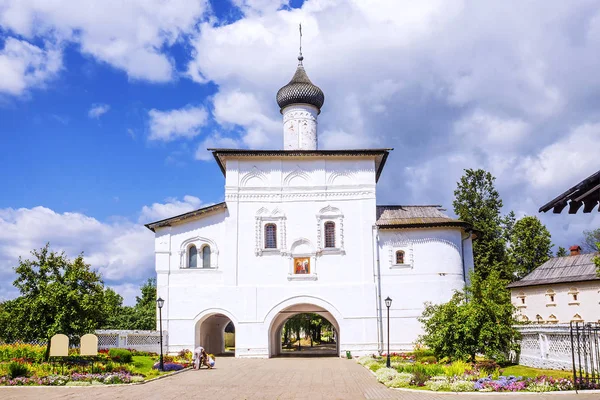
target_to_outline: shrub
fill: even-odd
[[[192,352],[188,349],[183,349],[185,350],[181,350],[178,354],[178,357],[185,360],[190,361],[192,360]]]
[[[397,367],[398,372],[405,372],[414,374],[418,372],[425,375],[431,376],[440,375],[444,374],[444,366],[437,364],[427,364],[416,363],[412,364],[403,364]]]
[[[424,361],[421,359],[425,358],[434,357],[435,356],[433,350],[424,348],[422,347],[416,347],[413,353],[412,353],[414,357],[415,361]]]
[[[475,368],[481,371],[487,375],[494,373],[494,372],[500,368],[500,366],[496,361],[492,360],[483,360],[476,363]]]
[[[413,373],[412,381],[411,379],[411,384],[417,386],[425,386],[425,382],[427,382],[431,376],[421,370],[418,370]]]
[[[125,349],[113,348],[109,350],[109,355],[112,360],[115,361],[122,363],[131,363],[132,361],[132,354],[129,350]]]
[[[443,372],[446,376],[451,378],[455,377],[462,378],[466,372],[472,369],[471,365],[466,363],[462,361],[457,361],[453,363],[444,367],[444,372]]]
[[[30,373],[29,369],[26,364],[21,363],[17,362],[11,362],[8,366],[8,375],[10,379],[14,379],[18,377],[27,377]]]
[[[399,374],[396,370],[389,368],[380,368],[376,373],[377,380],[382,383],[384,383],[393,379]]]
[[[418,359],[419,362],[423,363],[427,363],[432,364],[437,362],[437,360],[435,356],[431,355],[432,356],[423,356]]]

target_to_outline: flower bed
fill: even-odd
[[[69,356],[47,362],[43,361],[45,346],[15,344],[13,345],[0,345],[0,386],[17,386],[32,385],[55,386],[71,385],[75,386],[130,383],[137,382],[156,377],[172,371],[177,371],[189,366],[188,354],[164,357],[165,367],[164,372],[152,368],[158,364],[159,359],[157,355],[151,353],[131,351],[124,349],[112,349],[112,351],[101,351],[97,357],[80,357],[76,351],[71,351]]]
[[[357,362],[374,372],[378,381],[392,388],[418,388],[434,391],[469,392],[516,392],[520,391],[539,392],[574,390],[575,386],[572,379],[564,377],[555,377],[543,375],[532,377],[526,377],[511,375],[503,375],[503,371],[494,361],[486,361],[474,364],[459,362],[444,364],[437,363],[433,361],[416,361],[417,357],[406,354],[390,354],[391,368],[385,368],[386,358],[382,357],[368,356],[360,357]],[[581,384],[580,389],[600,389],[600,384]],[[561,371],[556,371],[557,375],[566,375]],[[425,356],[430,360],[430,356]]]

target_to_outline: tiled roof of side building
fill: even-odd
[[[599,280],[600,278],[596,274],[596,267],[593,261],[595,254],[583,254],[561,257],[555,257],[550,259],[520,280],[509,284],[508,288],[519,287],[534,286],[548,284],[577,282]]]
[[[158,228],[167,226],[171,226],[172,224],[192,218],[198,217],[211,212],[216,211],[226,210],[227,206],[225,202],[220,203],[205,207],[195,210],[179,215],[168,218],[158,221],[145,224],[146,227],[154,232]]]
[[[382,205],[377,207],[377,216],[376,225],[382,228],[407,228],[453,226],[468,229],[472,228],[469,223],[456,219],[450,217],[444,213],[444,209],[439,205]]]

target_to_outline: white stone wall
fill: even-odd
[[[518,361],[519,364],[536,368],[548,369],[571,370],[573,361],[570,331],[569,325],[565,324],[558,325],[532,325],[516,326],[522,335],[521,344],[521,349]]]
[[[374,158],[360,157],[311,159],[303,158],[243,158],[227,161],[225,196],[228,208],[178,225],[158,229],[156,235],[156,262],[158,295],[165,299],[163,314],[164,327],[169,333],[169,352],[197,346],[203,339],[198,329],[204,321],[217,314],[225,315],[235,324],[237,357],[267,357],[274,354],[274,333],[281,321],[280,312],[315,308],[325,313],[338,328],[339,348],[342,355],[348,349],[356,355],[376,353],[380,348],[381,328],[386,329],[378,320],[378,273],[381,272],[381,295],[393,297],[391,340],[393,350],[410,350],[421,329],[416,317],[421,313],[424,301],[443,302],[449,299],[454,289],[461,289],[464,284],[464,269],[472,268],[470,239],[461,242],[461,231],[457,229],[429,229],[380,232],[380,246],[373,229],[376,214],[375,171]],[[203,244],[209,244],[213,250],[212,269],[186,269],[185,250],[192,242],[200,249]],[[389,265],[389,249],[391,245],[410,248],[410,267]],[[277,223],[278,250],[264,249],[264,223]],[[292,274],[294,256],[310,257],[312,274],[301,276]],[[336,248],[324,249],[323,223],[333,221],[336,225]],[[463,251],[467,254],[465,267],[461,257]],[[381,264],[377,269],[377,253]]]
[[[286,107],[282,110],[283,118],[284,142],[284,150],[317,150],[317,120],[318,110],[316,107],[306,104],[295,104]]]
[[[510,289],[512,301],[517,309],[517,318],[522,320],[525,316],[529,322],[537,322],[537,315],[541,316],[544,323],[570,323],[578,314],[585,322],[596,322],[600,320],[600,280],[595,281],[578,282],[515,288]],[[554,294],[554,301],[551,301],[551,294]],[[577,300],[573,299],[576,293]],[[550,317],[555,316],[556,320]]]

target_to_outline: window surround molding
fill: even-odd
[[[179,253],[180,255],[180,269],[185,269],[197,271],[209,271],[218,269],[218,257],[219,251],[215,242],[209,238],[197,236],[196,237],[190,238],[182,242]],[[189,249],[193,246],[195,246],[197,250],[197,263],[198,267],[194,268],[189,268]],[[210,256],[210,267],[208,268],[201,267],[203,260],[202,256],[203,248],[208,245],[211,251]]]
[[[557,317],[553,314],[551,314],[548,318],[547,322],[550,324],[557,324],[559,321]]]
[[[556,293],[551,289],[547,289],[546,294],[545,293],[547,304],[546,302],[546,307],[556,307]]]
[[[317,270],[317,253],[312,243],[307,238],[297,238],[292,243],[289,250],[286,254],[288,257],[288,281],[315,281],[318,279]],[[301,258],[306,257],[310,258],[310,274],[294,274],[294,258]]]
[[[286,216],[279,208],[275,208],[271,213],[267,208],[263,207],[257,211],[255,218],[255,256],[272,255],[284,255],[286,246]],[[277,248],[265,248],[265,226],[268,224],[276,224],[277,244]]]
[[[584,322],[584,321],[581,316],[577,313],[572,317],[571,322]]]
[[[396,232],[394,236],[387,241],[386,244],[388,246],[389,260],[390,269],[412,269],[414,265],[413,241],[408,238],[408,236],[401,232]],[[396,264],[396,254],[399,250],[404,252],[404,264]]]
[[[577,288],[571,287],[569,291],[568,290],[569,300],[568,304],[571,306],[576,306],[580,305],[579,294],[579,292]]]
[[[520,292],[519,295],[516,296],[518,300],[518,302],[516,307],[519,308],[527,308],[526,300],[526,296],[524,292]]]
[[[333,254],[344,255],[346,254],[344,247],[344,227],[343,225],[344,215],[338,208],[328,205],[320,210],[316,215],[317,227],[317,245],[316,254],[319,255]],[[335,225],[335,247],[325,247],[325,222],[333,222]]]

